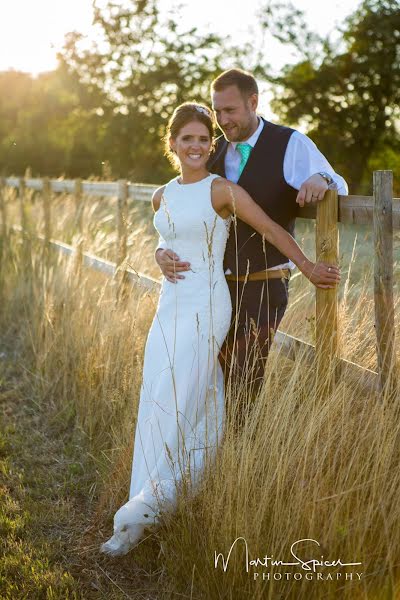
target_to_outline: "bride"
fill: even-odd
[[[307,278],[319,287],[334,287],[340,278],[339,269],[334,265],[310,262],[293,238],[258,206],[243,188],[207,171],[206,164],[213,144],[214,126],[212,112],[199,103],[185,103],[176,108],[169,122],[166,138],[167,154],[173,164],[181,169],[179,175],[155,191],[153,196],[154,224],[163,242],[179,256],[190,262],[191,269],[176,281],[163,278],[157,309],[146,342],[142,381],[135,437],[129,500],[114,515],[114,535],[100,547],[100,551],[113,556],[124,555],[140,541],[147,526],[156,522],[162,508],[173,510],[180,484],[187,479],[196,486],[206,463],[214,458],[224,432],[224,385],[222,369],[218,361],[218,355],[229,328],[232,310],[230,296],[223,269],[223,258],[232,217],[246,222],[294,262]]]

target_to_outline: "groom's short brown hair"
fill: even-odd
[[[221,91],[232,85],[236,85],[243,96],[247,97],[253,94],[258,94],[258,86],[256,80],[252,74],[241,69],[229,69],[220,74],[211,84],[211,92],[216,91],[216,92]]]

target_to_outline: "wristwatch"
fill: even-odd
[[[336,188],[335,182],[329,173],[322,171],[317,173],[325,179],[327,183],[329,188],[333,187],[334,184]]]

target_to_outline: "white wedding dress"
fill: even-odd
[[[203,180],[190,184],[180,184],[177,176],[166,185],[159,209],[154,216],[154,224],[166,246],[171,249],[184,261],[190,262],[191,270],[183,273],[186,278],[173,283],[163,278],[157,310],[147,338],[144,359],[143,375],[135,437],[129,500],[114,515],[114,536],[101,546],[101,551],[113,555],[126,554],[142,537],[146,526],[157,522],[157,516],[160,506],[171,510],[175,505],[178,482],[188,476],[195,487],[207,459],[212,459],[222,439],[224,424],[224,383],[222,370],[218,360],[219,351],[229,329],[232,308],[230,296],[223,269],[223,260],[231,218],[223,219],[214,210],[211,200],[211,183],[218,175],[211,174]]]

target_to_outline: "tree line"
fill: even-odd
[[[172,177],[171,167],[163,156],[162,141],[166,122],[177,103],[192,99],[210,104],[209,87],[211,80],[226,67],[240,66],[254,72],[259,81],[268,81],[273,91],[272,109],[281,123],[294,127],[301,125],[350,184],[350,193],[370,193],[372,169],[391,169],[395,172],[396,194],[400,195],[400,21],[399,0],[364,0],[346,20],[334,42],[308,29],[303,14],[290,4],[270,3],[259,14],[259,28],[283,43],[296,49],[298,60],[275,73],[261,47],[255,50],[251,42],[238,48],[232,39],[225,39],[213,32],[201,33],[194,28],[183,31],[176,16],[161,17],[155,0],[129,0],[125,6],[112,1],[102,8],[95,7],[94,23],[98,36],[91,44],[78,32],[67,33],[56,70],[36,76],[11,70],[0,73],[0,173],[22,175],[28,165],[34,176],[101,177],[125,177],[135,181],[158,183]]]

